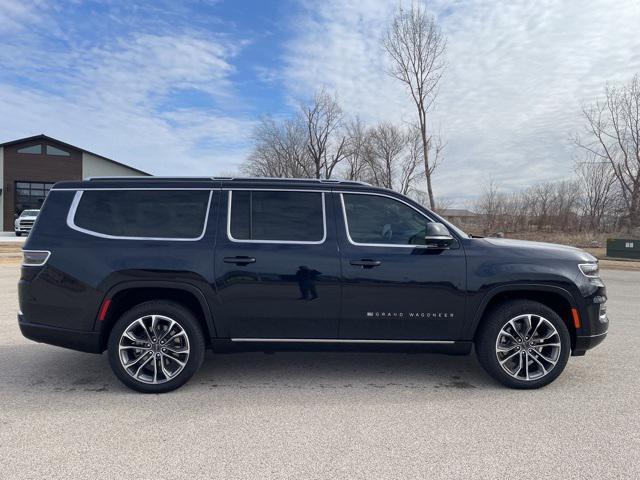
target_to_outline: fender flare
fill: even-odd
[[[135,280],[121,282],[111,287],[103,297],[101,301],[101,305],[107,299],[112,299],[117,294],[123,291],[128,290],[147,288],[152,288],[181,290],[193,294],[196,298],[204,314],[204,319],[208,329],[211,338],[217,338],[217,332],[209,304],[202,290],[196,286],[190,283],[182,281],[150,280]],[[96,317],[96,327],[99,322]],[[96,328],[95,330],[101,331],[101,328]]]
[[[499,294],[507,292],[527,291],[555,293],[563,297],[569,304],[571,308],[578,308],[573,296],[568,290],[560,286],[545,284],[534,284],[523,283],[521,284],[510,284],[494,287],[485,294],[481,302],[471,317],[471,321],[466,324],[465,333],[470,335],[469,339],[474,337],[479,324],[486,310],[487,305]]]

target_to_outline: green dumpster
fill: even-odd
[[[640,259],[640,239],[607,239],[607,246],[606,253],[607,257],[620,258]]]

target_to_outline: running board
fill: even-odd
[[[281,343],[316,343],[339,344],[423,344],[427,345],[432,344],[454,344],[457,342],[450,340],[388,340],[374,339],[370,340],[366,339],[314,339],[274,338],[231,338],[231,342],[258,342]]]

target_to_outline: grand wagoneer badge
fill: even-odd
[[[379,311],[370,311],[366,312],[366,317],[396,317],[401,318],[405,317],[412,318],[452,318],[455,316],[454,313],[448,312],[401,312]]]

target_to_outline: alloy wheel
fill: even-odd
[[[509,320],[502,328],[498,334],[495,349],[498,362],[504,371],[512,377],[524,381],[531,381],[540,379],[548,374],[553,370],[560,358],[561,352],[561,339],[557,330],[550,321],[540,315],[530,314],[523,314]]]
[[[139,318],[130,323],[121,335],[118,348],[118,357],[123,368],[135,380],[148,384],[160,384],[170,381],[180,374],[188,362],[190,350],[188,335],[180,324],[171,318],[161,315],[148,315]]]

